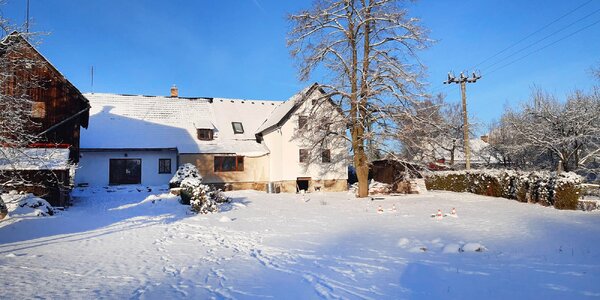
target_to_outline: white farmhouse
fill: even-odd
[[[347,189],[348,146],[346,142],[344,117],[335,105],[315,83],[286,101],[269,101],[214,98],[193,98],[179,97],[177,89],[172,88],[170,97],[108,94],[86,94],[91,106],[89,128],[81,132],[81,157],[75,180],[78,185],[98,186],[128,184],[158,185],[167,183],[179,165],[190,163],[196,165],[204,178],[205,183],[223,186],[227,189],[249,189],[294,192],[300,189],[311,191],[316,190],[339,191]]]

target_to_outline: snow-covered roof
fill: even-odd
[[[272,112],[264,122],[260,126],[256,131],[256,133],[260,133],[272,127],[276,126],[299,104],[306,98],[307,94],[318,85],[314,84],[307,87],[298,93],[294,95],[286,101],[279,104]]]
[[[255,134],[257,130],[265,121],[274,110],[285,102],[277,101],[242,100],[218,98],[214,98],[212,105],[220,137],[236,140],[256,140]],[[244,133],[240,134],[235,134],[233,130],[232,122],[242,122]]]
[[[69,149],[57,148],[0,148],[0,170],[65,170],[70,168],[69,161]]]
[[[81,131],[81,149],[136,149],[177,148],[180,153],[232,153],[249,156],[260,156],[268,153],[268,149],[262,144],[257,142],[254,133],[256,129],[266,118],[276,106],[278,102],[216,98],[189,98],[153,96],[107,94],[94,93],[96,94],[85,94],[91,104],[89,129]],[[214,129],[214,139],[210,141],[197,140],[197,129]],[[244,128],[244,134],[234,134],[231,122],[241,122]]]

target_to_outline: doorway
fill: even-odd
[[[297,192],[299,192],[303,190],[307,192],[310,186],[311,177],[298,177],[296,182]]]
[[[141,184],[141,159],[110,159],[109,170],[109,185],[132,184]]]

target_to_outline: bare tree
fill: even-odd
[[[298,58],[300,65],[300,78],[306,80],[318,69],[324,70],[331,77],[322,87],[328,92],[328,96],[335,97],[344,111],[350,131],[353,153],[353,159],[359,182],[358,197],[368,196],[368,147],[384,146],[385,142],[375,145],[377,135],[391,135],[390,127],[393,119],[413,112],[413,104],[422,96],[420,79],[424,68],[419,62],[416,54],[417,50],[424,49],[429,43],[426,32],[417,19],[409,17],[403,1],[399,0],[315,0],[311,9],[302,11],[289,17],[293,25],[288,42],[293,57]]]
[[[596,67],[592,67],[590,70],[592,74],[592,76],[596,78],[599,82],[600,80],[600,64]]]
[[[579,91],[572,93],[564,103],[560,102],[553,96],[538,89],[534,92],[530,102],[526,103],[520,111],[507,111],[504,116],[516,140],[508,147],[514,156],[521,156],[532,165],[539,165],[552,161],[558,171],[570,171],[584,167],[588,163],[600,157],[600,94],[597,89],[588,94]]]
[[[447,102],[444,95],[440,94],[432,99],[425,100],[414,106],[417,108],[413,115],[406,115],[398,120],[398,131],[396,136],[400,141],[402,145],[402,155],[405,160],[413,161],[415,163],[428,163],[436,161],[441,158],[448,159],[447,163],[451,166],[454,166],[458,153],[464,151],[463,134],[463,127],[464,125],[460,103],[451,102]],[[476,123],[470,123],[469,126],[472,136],[477,128]],[[469,120],[476,120],[472,116]]]
[[[459,103],[455,102],[456,103],[445,103],[442,109],[442,115],[443,117],[437,141],[433,144],[439,149],[446,152],[450,158],[449,164],[453,166],[455,162],[456,152],[459,151],[464,151],[464,134],[463,129],[464,125],[462,113],[462,109]],[[468,124],[471,131],[475,129],[475,124]],[[468,119],[472,120],[475,118],[470,118]]]

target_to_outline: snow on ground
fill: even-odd
[[[348,193],[268,194],[251,191],[228,192],[234,202],[223,207],[219,214],[193,215],[162,187],[113,188],[76,190],[75,206],[55,216],[15,219],[0,222],[0,298],[131,298],[136,299],[205,298],[275,298],[296,299],[339,298],[388,299],[392,298],[517,299],[542,298],[563,299],[600,297],[600,212],[565,211],[503,199],[451,192],[431,192],[427,194],[388,197],[383,200],[358,200]],[[430,218],[438,209],[448,214],[454,206],[458,217]]]

